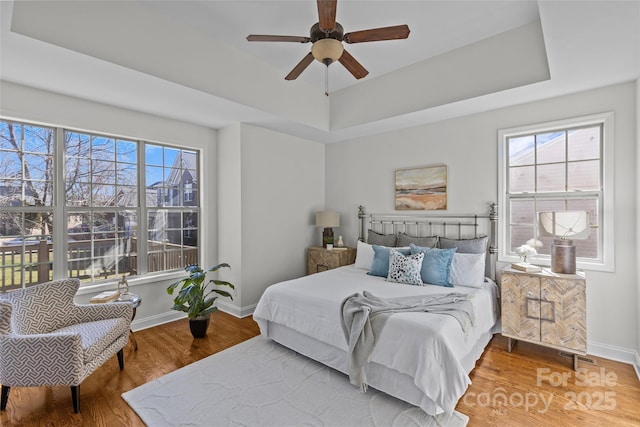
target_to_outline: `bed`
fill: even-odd
[[[459,323],[451,316],[421,312],[407,312],[395,313],[389,317],[379,335],[365,370],[368,385],[419,407],[433,415],[444,412],[451,413],[470,383],[469,374],[495,332],[499,318],[498,288],[495,282],[496,226],[497,216],[493,204],[490,213],[475,215],[423,215],[419,216],[369,215],[361,207],[358,215],[361,223],[358,247],[359,253],[355,264],[272,285],[265,291],[253,314],[263,335],[304,355],[342,372],[348,373],[347,351],[348,344],[341,322],[341,305],[348,296],[366,291],[383,298],[404,297],[414,295],[438,295],[453,292],[468,295],[474,311],[473,325],[464,332]],[[371,245],[364,241],[377,236],[401,235],[416,237],[437,235],[449,245],[459,242],[462,247],[486,234],[486,250],[483,254],[482,277],[470,286],[445,287],[432,285],[414,286],[390,282],[384,277],[371,275],[366,267]],[[463,280],[466,271],[458,271],[457,281]],[[467,259],[461,255],[455,259]],[[459,263],[457,269],[465,265]]]

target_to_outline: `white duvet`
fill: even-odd
[[[348,344],[341,326],[340,307],[344,299],[350,295],[366,290],[379,297],[388,298],[413,295],[436,294],[453,292],[470,293],[474,311],[473,327],[465,333],[458,322],[451,316],[420,312],[396,313],[390,316],[379,336],[371,356],[371,361],[408,375],[412,377],[416,386],[429,398],[446,412],[451,413],[471,381],[461,361],[474,347],[479,338],[491,330],[498,318],[497,309],[497,285],[488,280],[482,288],[459,287],[449,288],[431,285],[416,286],[387,282],[384,278],[367,275],[365,270],[357,269],[350,265],[336,269],[272,285],[265,291],[254,312],[254,318],[259,325],[263,335],[268,336],[268,322],[277,323],[346,352]]]

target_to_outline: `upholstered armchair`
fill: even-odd
[[[18,386],[44,386],[67,385],[71,387],[74,412],[78,413],[80,408],[80,383],[112,356],[117,354],[120,369],[124,369],[123,348],[127,343],[132,313],[131,305],[127,303],[117,303],[78,305],[73,302],[79,285],[77,278],[48,282],[0,295],[0,373],[1,395],[0,410],[6,409],[10,388]]]

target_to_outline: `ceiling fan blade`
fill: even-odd
[[[335,28],[336,20],[336,16],[337,0],[317,0],[318,13],[319,17],[319,24],[320,28],[327,31],[331,31]]]
[[[344,50],[341,57],[340,56],[339,61],[356,79],[360,79],[366,76],[369,72],[352,56],[345,50]]]
[[[294,80],[313,62],[314,58],[311,52],[309,52],[292,70],[285,78],[285,80]]]
[[[343,41],[347,43],[356,43],[376,41],[402,39],[406,39],[410,32],[408,25],[404,25],[392,26],[351,32],[344,35]]]
[[[293,42],[306,43],[310,41],[310,37],[296,36],[269,35],[247,35],[247,40],[251,42]]]

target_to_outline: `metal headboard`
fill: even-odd
[[[365,242],[368,234],[366,230],[372,230],[382,234],[396,234],[401,232],[415,236],[436,236],[454,239],[465,239],[488,236],[489,242],[486,271],[488,277],[496,281],[496,267],[498,248],[497,244],[498,208],[497,204],[493,203],[489,207],[489,212],[480,214],[464,214],[436,213],[432,212],[416,215],[382,214],[367,214],[363,206],[358,207],[358,216],[360,224],[359,240]]]

